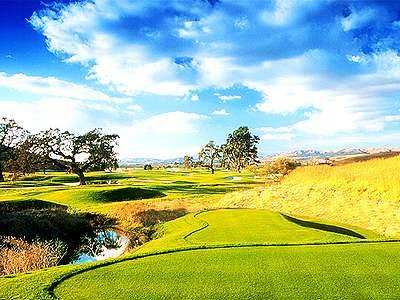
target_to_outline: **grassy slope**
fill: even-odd
[[[400,157],[385,159],[379,159],[333,167],[325,166],[313,166],[296,169],[279,184],[273,186],[264,193],[265,207],[275,210],[300,215],[306,215],[327,220],[334,220],[338,222],[352,224],[375,231],[388,236],[400,237]]]

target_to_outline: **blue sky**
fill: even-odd
[[[122,0],[64,1],[2,1],[0,7],[0,114],[15,119],[33,132],[50,127],[57,127],[79,132],[95,127],[120,134],[120,152],[122,157],[173,157],[197,153],[201,145],[212,139],[221,144],[228,132],[245,124],[261,137],[260,152],[266,154],[303,148],[334,149],[345,147],[398,147],[400,140],[400,1],[308,1],[286,0],[257,1],[233,0],[229,1],[183,0],[160,1]]]

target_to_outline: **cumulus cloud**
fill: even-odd
[[[293,129],[289,127],[281,127],[277,128],[269,127],[264,127],[257,129],[262,132],[261,139],[264,140],[290,141],[294,138],[294,134],[292,133]]]
[[[212,112],[212,115],[223,116],[227,116],[230,114],[224,109],[219,109],[221,110],[216,110]]]
[[[191,101],[195,102],[199,100],[199,95],[195,94],[193,95],[192,95],[190,99],[191,99]]]
[[[64,98],[44,98],[37,101],[33,101],[25,102],[19,101],[1,100],[0,102],[2,115],[16,120],[20,124],[31,131],[36,132],[49,128],[61,128],[65,130],[71,130],[79,127],[83,129],[91,125],[84,121],[89,119],[78,102],[74,102]],[[57,107],[61,109],[54,109],[57,102]]]
[[[214,94],[223,102],[226,102],[234,100],[240,100],[241,98],[241,96],[239,95],[221,95],[217,93],[218,94]]]
[[[378,17],[391,9],[385,8],[351,7],[351,12],[347,17],[342,17],[344,11],[353,5],[344,1],[339,3],[291,1],[275,0],[261,8],[249,2],[221,0],[213,5],[207,1],[195,0],[191,2],[174,0],[163,3],[156,1],[128,1],[95,0],[53,6],[33,14],[29,21],[33,27],[45,36],[49,50],[63,57],[66,62],[79,63],[88,68],[88,77],[128,95],[144,92],[165,95],[184,95],[191,90],[211,86],[227,87],[235,83],[251,82],[255,79],[270,78],[273,71],[265,65],[270,61],[300,56],[308,51],[315,49],[330,51],[333,57],[327,56],[327,60],[336,60],[335,54],[345,51],[354,52],[360,51],[370,40],[359,35],[355,37],[350,29],[366,26],[366,20]],[[387,13],[380,28],[386,28],[378,33],[383,37],[391,37],[393,29],[391,13]],[[341,63],[345,66],[346,58],[343,54]],[[375,46],[384,44],[376,42]],[[345,30],[339,30],[344,26]]]
[[[356,29],[367,24],[373,20],[377,15],[376,11],[370,8],[366,8],[359,11],[355,11],[353,12],[348,16],[342,19],[341,23],[344,31],[347,31]]]
[[[199,147],[191,138],[199,132],[199,127],[202,122],[207,119],[207,116],[199,114],[179,111],[174,111],[155,115],[142,120],[138,120],[127,126],[119,126],[114,129],[119,133],[121,138],[121,153],[122,157],[158,157],[169,158],[183,155],[188,151],[195,151]]]
[[[77,84],[52,77],[30,76],[22,73],[12,74],[8,74],[4,72],[0,72],[0,87],[3,87],[23,92],[45,96],[68,98],[83,100],[103,100],[117,102],[126,102],[130,100],[127,98],[122,98],[112,97],[102,92],[93,89],[84,85]]]
[[[381,130],[389,120],[384,118],[400,89],[398,14],[400,3],[339,1],[271,1],[260,7],[249,1],[219,1],[212,5],[208,1],[195,0],[191,2],[174,0],[166,2],[152,1],[94,0],[54,6],[35,13],[30,19],[31,25],[45,36],[48,49],[68,63],[80,63],[87,71],[87,78],[94,80],[114,91],[130,96],[142,93],[179,96],[190,95],[191,101],[197,101],[197,90],[210,87],[225,88],[238,84],[260,92],[263,99],[255,107],[261,112],[286,116],[297,113],[302,110],[308,111],[302,120],[289,125],[287,132],[276,132],[270,128],[263,133],[265,139],[290,140],[299,133],[331,136],[338,133],[363,131],[374,132]],[[238,95],[217,95],[221,101],[240,100]]]

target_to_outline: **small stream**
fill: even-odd
[[[69,264],[78,264],[88,262],[92,262],[117,257],[123,254],[129,245],[129,239],[118,231],[111,229],[107,229],[96,232],[95,238],[86,239],[80,249],[74,256],[74,258]]]

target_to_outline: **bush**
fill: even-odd
[[[153,169],[152,165],[148,164],[147,164],[145,165],[144,166],[144,170],[152,170]]]
[[[266,176],[271,179],[276,180],[288,174],[288,173],[296,168],[302,164],[299,162],[289,158],[283,157],[279,157],[273,161],[265,164],[258,168],[254,171],[257,175],[264,176]]]
[[[12,237],[3,237],[0,243],[0,275],[6,275],[37,270],[43,268],[50,267],[58,265],[66,253],[67,251],[67,246],[59,240],[50,240],[46,241],[36,240],[28,242],[23,239]]]

